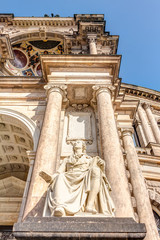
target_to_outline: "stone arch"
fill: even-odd
[[[18,112],[14,110],[2,108],[0,108],[0,115],[5,115],[13,118],[16,119],[22,123],[26,129],[28,129],[33,139],[33,151],[36,151],[38,143],[40,131],[34,122],[29,118],[23,114]]]
[[[37,39],[45,40],[42,38],[47,38],[47,40],[55,38],[58,38],[62,40],[64,39],[64,34],[56,33],[48,31],[43,31],[44,35],[44,37],[42,37],[41,32],[40,30],[39,32],[37,28],[37,31],[29,31],[24,33],[18,32],[15,36],[15,33],[13,37],[11,35],[10,38],[11,44],[14,44],[19,41],[30,40],[39,40]]]
[[[29,160],[27,155],[27,151],[36,151],[39,135],[39,130],[33,122],[29,118],[22,114],[13,110],[8,109],[0,108],[0,225],[11,225],[17,221],[22,200],[22,198],[29,169]]]

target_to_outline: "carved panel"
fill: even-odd
[[[155,206],[160,212],[160,182],[158,181],[151,181],[147,180],[146,183],[148,190],[150,199],[153,206]]]
[[[79,140],[83,140],[88,142],[91,143],[93,142],[91,128],[91,113],[81,112],[73,112],[68,115],[68,129],[67,138],[67,142]]]
[[[68,107],[63,120],[62,118],[62,123],[64,119],[64,121],[63,126],[63,136],[62,140],[61,157],[62,159],[67,156],[72,154],[72,144],[75,140],[80,139],[86,142],[87,144],[87,152],[91,155],[97,155],[97,139],[96,122],[95,115],[91,107],[90,106],[89,108],[87,104],[73,104],[72,107]]]

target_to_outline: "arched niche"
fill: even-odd
[[[27,151],[36,151],[39,135],[39,131],[36,127],[34,123],[29,118],[22,114],[12,110],[0,108],[0,225],[13,225],[17,221],[19,213],[26,181],[29,169],[29,161]]]

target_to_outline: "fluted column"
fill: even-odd
[[[137,208],[138,215],[140,220],[140,223],[146,223],[147,233],[145,240],[158,240],[159,238],[157,229],[152,210],[150,202],[148,193],[142,173],[137,154],[136,149],[133,142],[132,133],[132,129],[126,129],[122,131],[122,136],[127,159],[128,169],[130,173],[131,182],[133,189],[133,193],[136,200]]]
[[[96,93],[98,113],[98,117],[100,126],[100,132],[101,142],[103,157],[106,163],[106,174],[108,178],[112,188],[112,197],[114,201],[116,208],[116,217],[133,217],[134,219],[134,214],[131,201],[131,198],[128,185],[128,181],[126,175],[123,156],[120,145],[119,138],[117,130],[116,125],[113,108],[111,98],[111,94],[110,90],[106,87],[100,87],[94,86],[94,90],[97,90]]]
[[[32,210],[33,214],[40,214],[40,212],[36,213],[37,205],[43,205],[42,203],[45,197],[44,195],[47,188],[46,182],[39,176],[39,172],[43,170],[44,171],[53,174],[56,169],[56,165],[58,145],[60,122],[62,102],[63,97],[66,86],[57,86],[48,84],[44,87],[47,91],[48,98],[47,99],[47,104],[44,119],[40,137],[36,155],[35,163],[31,180],[31,182],[27,202],[25,210],[25,217]]]
[[[150,122],[153,133],[157,143],[160,143],[160,131],[158,127],[157,123],[154,117],[149,104],[144,103],[143,106],[146,112],[148,118]]]
[[[91,35],[93,34],[89,35],[88,36],[89,42],[89,46],[90,54],[97,54],[96,38],[96,35]]]
[[[147,143],[151,142],[155,142],[155,138],[154,137],[151,129],[149,125],[148,120],[143,108],[142,109],[141,103],[138,108],[138,113],[142,124],[143,130],[144,131],[147,142]]]

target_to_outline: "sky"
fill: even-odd
[[[160,91],[160,0],[58,0],[29,0],[25,1],[19,0],[1,0],[0,5],[0,13],[14,13],[15,17],[31,16],[42,17],[46,14],[50,15],[51,13],[58,14],[62,17],[73,17],[74,14],[104,14],[106,22],[106,31],[109,31],[111,35],[119,35],[119,45],[117,54],[122,55],[122,58],[119,76],[122,80],[122,82],[141,86]]]

